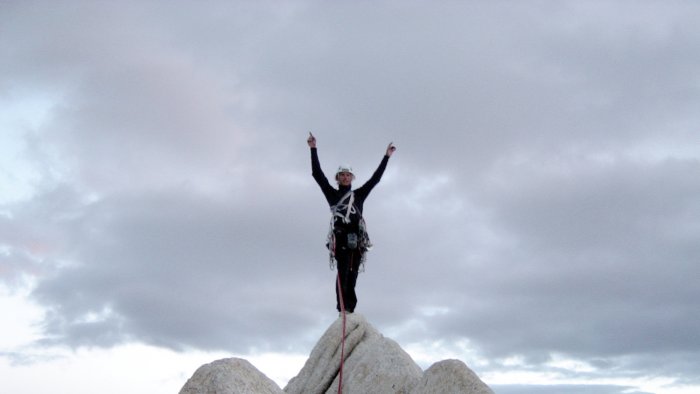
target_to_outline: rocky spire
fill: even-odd
[[[396,342],[383,336],[360,314],[355,313],[346,315],[345,356],[343,374],[343,394],[436,394],[440,393],[493,394],[492,390],[460,360],[444,360],[434,364],[424,372]],[[298,375],[290,380],[283,390],[249,363],[244,360],[234,358],[221,360],[200,367],[181,390],[179,394],[248,394],[252,393],[271,394],[338,394],[338,388],[342,333],[342,318],[339,318],[327,329],[313,349],[309,358]]]

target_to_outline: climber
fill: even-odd
[[[322,171],[318,157],[315,137],[310,132],[307,141],[311,153],[312,175],[320,187],[331,209],[331,220],[327,243],[329,249],[331,268],[336,264],[338,272],[336,291],[337,310],[341,313],[341,295],[344,308],[346,312],[352,313],[356,307],[357,301],[355,287],[359,271],[364,262],[367,252],[372,246],[368,235],[362,213],[364,202],[370,192],[379,182],[385,170],[389,159],[396,149],[393,143],[389,143],[384,156],[371,178],[360,187],[352,190],[352,182],[355,178],[351,166],[341,165],[336,172],[335,179],[338,185],[337,189],[332,186]]]

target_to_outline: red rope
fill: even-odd
[[[339,372],[339,377],[338,394],[342,394],[343,373],[344,359],[344,353],[346,330],[346,317],[343,296],[342,288],[340,278],[340,272],[338,271],[337,281],[338,291],[342,317],[343,321],[342,326],[341,352]],[[350,260],[350,264],[352,264],[352,257]]]

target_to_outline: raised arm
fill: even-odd
[[[331,201],[334,190],[322,170],[318,156],[316,145],[316,139],[310,132],[307,141],[310,149],[311,159],[312,175],[315,180],[321,189],[329,204],[331,204]]]
[[[387,166],[390,156],[395,152],[396,148],[393,143],[389,143],[387,147],[386,152],[380,163],[378,167],[368,181],[365,182],[361,187],[356,190],[356,192],[360,193],[366,197],[369,193],[380,181]]]
[[[319,185],[324,189],[324,185],[329,183],[322,171],[318,157],[316,143],[316,139],[310,131],[308,136],[307,143],[311,152],[312,175]]]

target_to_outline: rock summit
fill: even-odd
[[[396,342],[380,334],[361,314],[346,314],[345,344],[343,364],[342,393],[349,394],[436,394],[440,393],[493,394],[492,390],[460,360],[444,360],[433,364],[424,372]],[[199,367],[180,391],[181,394],[338,394],[339,374],[341,362],[342,329],[343,319],[339,317],[327,330],[314,347],[309,358],[297,376],[291,379],[283,390],[246,360],[235,358],[218,360]]]

